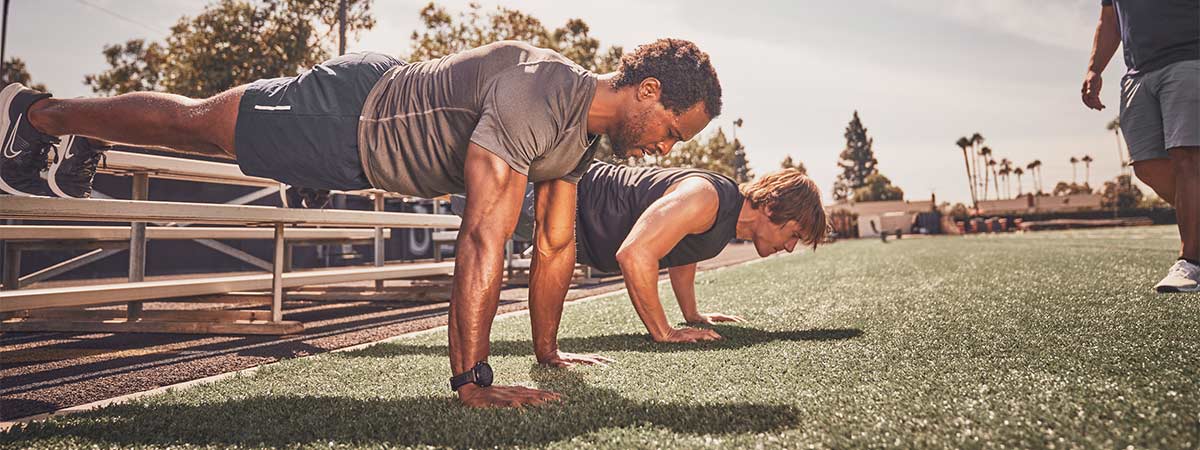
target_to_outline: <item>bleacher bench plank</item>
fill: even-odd
[[[458,228],[461,220],[458,216],[448,215],[342,210],[334,209],[314,210],[256,206],[175,202],[170,203],[147,201],[0,196],[0,218],[75,221],[214,223],[212,224],[263,224],[322,225],[352,227],[439,228]]]
[[[0,312],[11,312],[32,309],[87,306],[175,297],[203,295],[242,291],[272,289],[272,273],[207,278],[148,281],[112,284],[32,289],[0,292]],[[434,263],[409,263],[376,267],[360,267],[316,270],[284,273],[282,277],[282,288],[288,288],[309,285],[395,278],[408,278],[452,274],[454,262]]]
[[[148,173],[157,178],[250,186],[269,187],[278,186],[279,182],[275,180],[244,175],[236,164],[206,161],[164,156],[151,155],[113,150],[106,152],[106,162],[97,169],[100,173],[119,174],[133,172]]]
[[[11,240],[84,240],[107,241],[126,241],[130,239],[131,226],[74,226],[52,225],[0,225],[0,238]],[[153,240],[217,239],[274,239],[274,232],[273,228],[238,227],[158,227],[152,226],[146,228],[146,238]],[[363,228],[326,228],[292,227],[284,229],[284,238],[290,240],[312,239],[329,240],[363,240],[375,238],[374,230]],[[390,238],[390,229],[384,229],[384,238]]]

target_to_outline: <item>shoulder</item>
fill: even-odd
[[[685,215],[694,219],[715,217],[720,205],[719,194],[714,184],[704,177],[698,176],[689,176],[674,183],[664,194],[664,198],[669,197],[672,201],[672,210],[677,209],[678,214]],[[699,219],[695,222],[704,222]]]

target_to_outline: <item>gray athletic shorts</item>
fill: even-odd
[[[372,187],[364,172],[358,149],[358,123],[366,97],[377,81],[390,67],[405,63],[386,55],[375,53],[353,53],[331,59],[298,76],[258,80],[249,85],[241,98],[235,132],[235,150],[240,169],[247,175],[270,178],[293,186],[337,190],[365,189]]]
[[[1133,162],[1168,158],[1167,148],[1200,146],[1200,60],[1189,60],[1175,63],[1158,70],[1133,77],[1125,76],[1122,80],[1121,93],[1120,124]]]

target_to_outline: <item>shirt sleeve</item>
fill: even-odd
[[[471,141],[506,161],[513,170],[528,176],[531,163],[540,157],[558,141],[561,130],[561,118],[556,115],[572,81],[557,63],[532,63],[517,66],[501,74],[485,89],[481,116],[471,136]]]
[[[561,178],[563,180],[577,185],[579,181],[594,162],[594,155],[598,149],[600,144],[600,139],[596,138],[587,149],[576,167],[569,173]]]

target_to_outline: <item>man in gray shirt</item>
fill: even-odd
[[[533,405],[558,398],[557,394],[516,386],[491,386],[488,336],[498,305],[504,244],[515,228],[527,181],[536,183],[536,232],[529,302],[532,321],[549,326],[534,327],[534,346],[539,363],[558,366],[607,361],[604,357],[560,352],[554,338],[575,259],[574,234],[576,182],[590,161],[589,143],[593,136],[608,135],[618,156],[665,155],[677,142],[693,138],[721,111],[721,87],[708,56],[687,40],[661,39],[624,56],[614,74],[591,74],[555,52],[516,42],[500,42],[434,60],[410,64],[376,53],[351,54],[332,59],[298,76],[260,80],[201,100],[148,91],[94,99],[57,99],[14,83],[0,91],[0,128],[5,130],[0,171],[0,188],[11,194],[86,197],[103,147],[94,140],[170,148],[178,151],[236,158],[243,172],[303,187],[347,190],[374,187],[412,195],[467,194],[469,199],[459,233],[449,324],[451,384],[464,404],[481,407]],[[50,165],[50,149],[59,144],[67,149]],[[38,174],[49,169],[49,182]]]
[[[1102,8],[1092,53],[1082,89],[1082,100],[1090,109],[1101,110],[1105,107],[1099,97],[1102,84],[1101,74],[1120,43],[1123,48],[1127,71],[1121,82],[1120,124],[1136,175],[1163,199],[1175,206],[1181,242],[1180,255],[1163,279],[1154,287],[1157,292],[1200,292],[1200,3],[1196,0],[1100,0]]]

